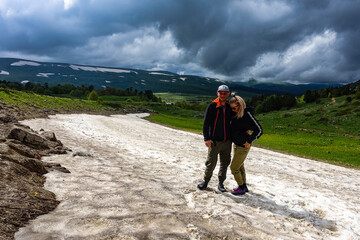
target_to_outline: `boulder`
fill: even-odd
[[[47,131],[41,131],[40,135],[46,139],[50,141],[56,142],[57,140],[56,135],[55,137],[55,133]]]
[[[8,146],[13,150],[19,154],[24,156],[32,158],[41,159],[41,155],[39,152],[39,151],[33,149],[27,146],[16,140],[9,140],[7,143]]]
[[[73,157],[79,156],[82,157],[92,157],[92,155],[88,153],[82,152],[78,151],[80,152],[75,152],[73,155]]]
[[[69,170],[57,163],[43,163],[48,171],[56,170],[64,173],[72,173]]]
[[[5,114],[1,113],[0,116],[0,122],[5,123],[12,123],[10,122],[14,123],[17,122],[16,118],[14,116],[7,114]]]
[[[47,139],[46,139],[34,132],[22,126],[13,126],[8,136],[9,139],[14,139],[24,143],[38,149],[49,149],[49,145],[47,143]]]
[[[3,155],[0,157],[4,160],[5,160],[18,164],[22,166],[31,172],[37,173],[40,175],[42,175],[48,173],[48,172],[41,161],[37,159],[31,158],[27,158],[22,156],[10,155],[12,156],[7,155]]]

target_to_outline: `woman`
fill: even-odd
[[[252,143],[260,137],[263,133],[261,125],[257,121],[252,114],[253,110],[252,108],[247,108],[244,100],[240,96],[236,96],[234,92],[230,95],[232,96],[229,102],[231,109],[235,112],[235,116],[232,118],[231,125],[231,130],[232,140],[234,144],[234,152],[232,161],[230,167],[232,173],[239,187],[233,189],[232,193],[236,195],[242,195],[249,191],[246,184],[246,175],[244,166],[244,162],[247,155],[250,149]]]

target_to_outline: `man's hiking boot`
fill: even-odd
[[[203,190],[207,188],[208,182],[204,181],[199,184],[197,186],[198,189]]]
[[[223,184],[223,182],[219,182],[218,186],[218,190],[222,192],[226,192],[226,190]]]

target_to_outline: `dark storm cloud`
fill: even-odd
[[[191,0],[91,1],[80,0],[58,1],[44,1],[5,1],[0,4],[0,31],[3,35],[0,39],[0,51],[21,53],[32,55],[46,56],[61,61],[110,65],[121,65],[149,68],[163,66],[169,70],[184,70],[188,73],[199,72],[216,75],[235,80],[245,80],[252,77],[265,81],[324,82],[340,82],[354,81],[360,79],[360,50],[357,46],[360,40],[360,0],[325,0],[309,1],[281,0],[277,1],[257,0],[220,1],[216,0]],[[161,52],[161,46],[169,48]]]

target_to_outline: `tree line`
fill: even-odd
[[[297,99],[294,95],[288,94],[281,95],[279,94],[274,94],[272,95],[261,95],[253,96],[249,102],[251,106],[255,107],[255,112],[258,113],[265,113],[279,110],[283,108],[287,108],[288,109],[297,105]]]
[[[23,83],[13,82],[2,80],[4,81],[0,81],[0,88],[7,88],[16,90],[21,91],[30,91],[39,94],[53,96],[63,95],[78,98],[87,98],[91,100],[98,100],[102,96],[140,96],[141,99],[160,103],[161,99],[156,97],[151,90],[139,91],[131,87],[126,89],[107,87],[103,89],[94,89],[94,86],[77,86],[70,84],[60,84],[53,86],[49,86],[47,82],[42,85],[38,83],[36,84],[29,82]]]
[[[280,95],[280,94],[254,96],[249,100],[247,101],[250,105],[255,107],[255,113],[263,113],[280,110],[280,109],[285,108],[289,109],[297,105],[297,103],[303,101],[307,103],[318,102],[320,101],[320,98],[329,98],[338,97],[346,95],[351,95],[355,94],[355,99],[360,99],[360,80],[357,82],[338,87],[329,87],[316,90],[308,90],[299,98],[293,95],[289,94]],[[350,96],[345,100],[352,101],[352,98]]]
[[[308,103],[312,102],[316,102],[321,98],[329,98],[338,97],[346,95],[351,95],[355,94],[355,99],[360,99],[360,80],[354,83],[339,87],[330,87],[317,90],[307,90],[303,96],[303,100]]]

